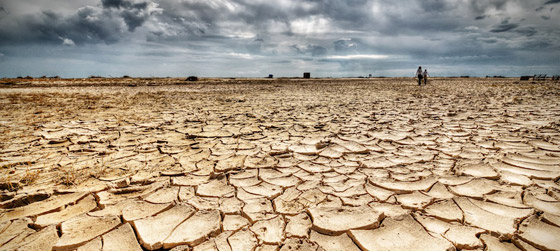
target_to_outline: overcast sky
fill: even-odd
[[[0,77],[59,75],[63,77],[86,77],[90,75],[115,76],[150,76],[261,77],[270,74],[277,76],[301,76],[303,72],[311,72],[313,77],[382,76],[412,76],[420,64],[436,76],[532,75],[541,73],[560,74],[560,0],[297,0],[34,0],[0,0]]]

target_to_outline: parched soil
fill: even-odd
[[[413,78],[361,79],[203,79],[194,83],[178,79],[26,79],[0,80],[0,250],[409,250],[453,250],[457,249],[518,250],[560,250],[560,82],[520,82],[513,79],[433,78],[427,86],[417,86]]]

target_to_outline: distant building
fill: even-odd
[[[268,77],[269,78],[273,79],[271,78],[273,78],[273,74],[269,74]]]
[[[310,72],[304,72],[303,74],[303,78],[305,78],[309,79],[311,76]]]

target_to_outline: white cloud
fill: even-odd
[[[249,54],[241,53],[229,53],[228,55],[239,58],[246,59],[253,59],[253,56]]]
[[[75,44],[73,40],[66,38],[58,37],[62,40],[62,44],[68,46],[75,46]]]
[[[328,32],[332,26],[329,21],[325,18],[321,16],[310,16],[312,17],[302,18],[298,19],[291,22],[292,31],[299,34],[322,33]]]

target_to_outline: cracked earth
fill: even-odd
[[[560,250],[560,88],[558,83],[517,83],[511,79],[433,79],[428,86],[417,87],[412,79],[340,80],[206,80],[193,83],[175,79],[79,79],[75,80],[29,80],[3,85],[0,89],[0,250],[356,250]]]

